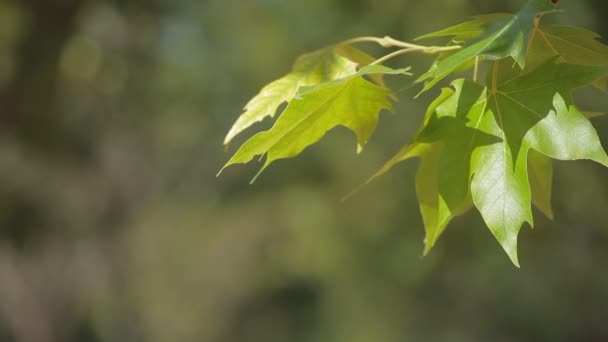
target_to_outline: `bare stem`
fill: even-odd
[[[415,47],[411,47],[398,50],[384,56],[371,63],[371,65],[376,65],[381,64],[389,60],[402,55],[415,52],[419,52],[427,54],[433,54],[448,51],[456,50],[461,48],[461,46],[455,46],[441,47],[433,46],[429,47],[421,46],[417,46]]]
[[[380,58],[371,63],[370,65],[376,65],[381,64],[389,60],[398,56],[414,52],[421,51],[421,49],[417,48],[411,48],[407,49],[403,49],[395,51]]]
[[[479,64],[480,60],[479,56],[476,56],[475,61],[473,75],[473,81],[476,82],[477,82],[478,78]]]
[[[357,43],[370,42],[376,43],[386,48],[392,47],[409,48],[420,48],[424,46],[414,44],[401,41],[388,36],[382,37],[384,38],[367,36],[365,37],[361,37],[355,38],[341,42],[339,45],[348,45]]]

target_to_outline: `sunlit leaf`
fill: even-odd
[[[424,47],[386,38],[363,37],[354,41],[379,43],[383,46],[402,48],[385,56],[382,61],[411,52],[438,53],[435,62],[428,72],[418,78],[418,82],[427,81],[423,93],[445,77],[487,61],[493,61],[484,85],[474,80],[456,79],[430,104],[414,138],[369,179],[366,184],[387,172],[399,162],[414,158],[420,159],[416,180],[416,192],[426,233],[424,255],[430,251],[453,219],[475,207],[480,213],[487,226],[515,265],[519,266],[517,251],[518,235],[523,224],[535,225],[531,206],[535,206],[548,218],[553,219],[554,213],[551,204],[553,173],[552,159],[565,160],[589,159],[608,167],[608,157],[589,119],[600,113],[580,111],[574,104],[573,90],[590,84],[605,90],[608,77],[608,46],[599,41],[596,33],[580,28],[540,24],[542,15],[555,10],[555,0],[528,0],[525,6],[514,15],[495,14],[476,17],[469,21],[419,38],[451,37],[448,48]],[[243,144],[225,166],[248,162],[258,155],[267,157],[260,173],[275,160],[296,156],[336,126],[344,126],[355,132],[359,152],[375,129],[381,109],[391,109],[393,94],[384,84],[383,74],[407,74],[407,69],[395,70],[376,65],[380,61],[349,45],[340,45],[303,58],[287,79],[296,77],[295,81],[276,81],[286,86],[269,91],[270,97],[258,96],[241,119],[246,123],[233,129],[239,132],[255,121],[273,114],[281,103],[288,102],[287,107],[271,129],[257,134]],[[255,115],[255,108],[263,108]]]
[[[291,101],[275,124],[270,130],[256,134],[252,138],[245,142],[225,166],[248,162],[258,155],[266,155],[266,161],[260,172],[275,160],[293,157],[299,154],[307,147],[321,139],[326,132],[337,126],[344,126],[350,129],[357,135],[358,151],[362,149],[375,129],[379,114],[382,109],[392,110],[392,103],[390,99],[391,91],[387,88],[379,86],[367,80],[362,76],[370,74],[407,74],[407,69],[394,70],[386,67],[376,65],[364,67],[354,75],[310,88],[300,93]]]
[[[550,157],[563,160],[588,159],[607,165],[608,158],[602,148],[597,134],[587,119],[573,107],[568,108],[561,94],[569,94],[572,89],[588,84],[608,73],[608,66],[587,66],[561,63],[552,60],[533,71],[499,85],[492,81],[488,101],[488,111],[491,115],[485,115],[480,126],[480,131],[498,136],[502,141],[489,146],[483,146],[476,149],[471,160],[472,177],[471,190],[474,203],[481,213],[487,225],[508,254],[514,264],[518,265],[517,250],[517,235],[524,221],[534,225],[531,210],[531,192],[528,178],[528,150],[532,148]]]
[[[227,144],[237,135],[255,123],[261,121],[265,118],[274,116],[280,105],[291,100],[301,86],[310,86],[345,77],[355,73],[358,64],[366,65],[370,63],[365,54],[354,48],[341,47],[339,52],[333,46],[300,56],[295,63],[290,73],[264,87],[245,107],[245,111],[236,121],[225,138],[224,143]],[[354,56],[357,60],[351,60],[343,55]]]
[[[417,181],[418,196],[427,234],[424,253],[428,253],[451,220],[471,208],[472,204],[470,196],[470,159],[474,149],[480,146],[488,145],[500,141],[495,136],[486,134],[477,129],[485,112],[486,104],[486,89],[478,84],[461,79],[453,82],[454,93],[436,107],[425,128],[418,136],[416,141],[426,143],[433,143],[438,146],[434,156],[423,156],[421,166],[428,169],[423,171],[419,170]],[[432,164],[436,170],[432,173],[429,169]],[[425,189],[426,193],[422,193],[419,189]]]
[[[360,67],[363,67],[371,64],[377,59],[370,55],[365,52],[350,45],[339,45],[335,47],[335,52],[341,56],[355,63]],[[379,73],[380,74],[369,74],[370,79],[376,83],[381,86],[386,86],[384,82],[383,74]]]
[[[472,82],[460,79],[453,83],[453,88],[444,88],[439,97],[432,102],[427,111],[422,129],[413,143],[405,147],[382,168],[373,178],[383,174],[399,162],[414,157],[420,157],[421,161],[416,178],[417,195],[425,227],[425,255],[429,252],[452,219],[472,208],[469,187],[470,171],[468,162],[474,147],[499,141],[496,137],[476,131],[476,126],[484,112],[486,101],[486,93],[484,88]]]
[[[573,105],[568,106],[563,98],[560,94],[555,94],[553,101],[553,105],[554,109],[542,120],[529,131],[526,138],[532,148],[554,159],[563,160],[577,160],[586,159],[595,161],[603,165],[608,167],[608,157],[602,146],[598,135],[589,120]]]

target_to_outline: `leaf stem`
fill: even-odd
[[[382,37],[364,36],[342,41],[338,46],[369,42],[376,43],[386,48],[395,47],[402,48],[378,59],[370,64],[375,65],[380,64],[395,57],[413,52],[420,52],[428,54],[432,54],[460,49],[462,47],[458,45],[444,47],[438,46],[424,46],[401,41],[388,36]]]
[[[406,42],[400,41],[389,36],[386,36],[381,38],[379,37],[366,36],[364,37],[359,37],[347,40],[340,43],[337,45],[348,45],[358,43],[369,42],[373,42],[378,44],[386,48],[392,47],[409,48],[419,48],[424,47],[419,45]]]
[[[475,59],[475,61],[473,73],[473,81],[476,82],[478,81],[478,77],[479,65],[480,60],[479,56],[476,56]]]
[[[422,46],[416,46],[418,47],[406,48],[395,51],[380,58],[371,63],[370,65],[376,65],[381,64],[389,60],[398,56],[414,52],[420,52],[428,54],[433,54],[448,51],[456,50],[461,48],[461,46],[452,46],[442,47],[432,46],[428,47]]]

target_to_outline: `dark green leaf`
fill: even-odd
[[[555,10],[555,6],[548,1],[544,0],[529,0],[525,6],[516,14],[501,21],[492,29],[488,33],[461,50],[440,61],[426,73],[419,78],[418,83],[430,79],[421,92],[424,92],[430,89],[441,80],[459,69],[464,65],[479,56],[489,59],[500,59],[511,56],[522,69],[526,63],[525,58],[530,35],[533,31],[535,27],[535,19],[537,15]]]

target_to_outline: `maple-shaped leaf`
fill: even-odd
[[[554,109],[528,132],[525,139],[529,143],[530,147],[554,159],[563,160],[578,160],[583,159],[592,160],[608,167],[608,157],[601,144],[597,133],[588,119],[574,105],[568,105],[563,97],[558,93],[554,95],[553,104]]]
[[[530,49],[528,56],[528,63],[539,64],[554,56],[560,56],[560,61],[574,64],[591,65],[608,65],[608,46],[600,41],[600,36],[593,32],[583,28],[570,26],[561,26],[555,25],[545,26],[539,25],[533,33],[531,40]]]
[[[432,102],[428,109],[421,129],[413,143],[406,146],[382,167],[370,180],[384,174],[399,162],[418,156],[421,160],[416,176],[416,192],[425,228],[425,242],[424,255],[428,254],[453,218],[468,211],[472,206],[469,188],[470,170],[470,155],[477,146],[487,145],[500,141],[497,137],[478,131],[476,127],[485,112],[487,94],[484,87],[472,82],[460,79],[453,82],[453,89],[444,87],[439,97]]]
[[[526,68],[522,70],[514,66],[513,63],[501,63],[499,72],[500,82],[504,82],[519,75],[532,71],[537,67],[552,58],[557,58],[561,62],[565,62],[573,64],[590,65],[608,65],[608,46],[599,40],[599,35],[586,29],[577,27],[552,25],[546,26],[537,21],[537,24],[531,35],[526,60]],[[608,78],[603,78],[593,83],[598,89],[606,91],[606,82]]]
[[[509,144],[512,154],[517,157],[522,141],[527,132],[547,115],[552,108],[554,95],[558,93],[564,98],[569,99],[572,90],[592,83],[608,74],[608,65],[584,65],[565,63],[560,63],[554,58],[530,72],[500,83],[501,77],[497,73],[500,69],[500,65],[509,61],[495,61],[491,78],[489,82],[491,87],[489,103],[500,122],[501,129],[509,135]],[[501,116],[501,110],[507,110],[510,114]]]
[[[553,220],[553,209],[551,203],[551,199],[553,183],[553,165],[551,159],[546,155],[531,149],[528,155],[528,174],[530,181],[530,188],[532,191],[532,204],[549,219]],[[597,160],[604,163],[601,150],[595,139],[591,143],[595,150]],[[585,118],[590,119],[602,114],[602,113],[587,112],[583,114]],[[576,133],[566,130],[560,134],[567,132],[568,136],[575,138]],[[556,159],[560,159],[557,154],[552,154]],[[563,159],[567,160],[572,159],[565,155]],[[586,132],[592,132],[591,128],[587,128]],[[576,153],[571,153],[572,157]],[[589,125],[587,122],[583,125]],[[580,157],[585,154],[579,154]],[[576,143],[571,144],[575,145]]]
[[[554,56],[560,56],[560,61],[576,64],[589,65],[608,65],[608,46],[600,41],[600,36],[596,33],[580,27],[551,25],[552,26],[544,26],[540,25],[534,32],[531,39],[530,49],[527,59],[529,64],[537,65]],[[596,87],[604,91],[608,91],[607,85],[608,77],[601,79],[595,83]]]
[[[416,188],[427,233],[425,248],[425,254],[429,252],[447,225],[454,217],[463,213],[472,207],[470,192],[470,165],[469,161],[474,150],[479,147],[489,145],[501,140],[495,136],[487,134],[477,129],[485,113],[487,93],[484,87],[472,82],[460,79],[451,83],[454,90],[453,94],[448,97],[434,108],[429,119],[421,133],[416,138],[416,142],[431,143],[437,146],[433,154],[424,155],[416,179]]]
[[[461,50],[441,60],[431,67],[429,71],[416,80],[420,82],[430,79],[424,87],[421,93],[430,89],[441,80],[469,63],[478,56],[494,60],[510,57],[514,59],[521,68],[525,68],[526,60],[526,54],[530,36],[535,27],[535,18],[540,14],[555,11],[556,7],[552,2],[545,0],[529,0],[522,9],[514,15],[506,18],[489,28],[487,33],[483,35],[478,39],[473,41]]]
[[[260,173],[271,163],[276,160],[293,157],[302,152],[305,148],[321,139],[326,132],[340,125],[351,129],[356,135],[357,139],[358,151],[366,144],[376,126],[380,110],[385,109],[392,110],[391,91],[387,88],[375,84],[365,79],[364,75],[379,74],[408,74],[409,68],[396,70],[377,65],[371,65],[363,68],[358,72],[350,76],[301,90],[287,106],[279,118],[269,130],[257,134],[244,143],[227,163],[224,168],[230,165],[250,162],[255,156],[266,155],[266,161]]]
[[[430,106],[415,142],[407,146],[386,164],[374,177],[381,175],[398,162],[414,157],[420,157],[421,163],[417,174],[416,187],[426,232],[425,254],[429,251],[453,217],[466,211],[470,206],[471,198],[489,228],[512,260],[517,265],[517,235],[524,222],[534,225],[531,209],[532,201],[547,216],[552,217],[550,202],[552,171],[549,157],[562,160],[589,159],[608,165],[607,158],[596,133],[587,118],[573,107],[567,107],[565,99],[572,89],[588,84],[608,73],[607,66],[588,66],[558,63],[553,59],[532,72],[509,80],[501,84],[490,81],[490,90],[476,83],[460,79],[453,82],[451,88],[443,88],[441,94]],[[502,70],[496,62],[495,71]]]
[[[608,74],[608,66],[588,66],[562,63],[558,63],[553,59],[531,72],[512,79],[502,84],[492,82],[488,98],[488,110],[479,127],[480,131],[501,138],[501,142],[486,146],[478,147],[473,153],[471,160],[471,170],[473,177],[471,183],[471,192],[474,204],[481,213],[486,223],[515,265],[518,265],[517,254],[517,234],[525,221],[534,226],[531,210],[531,194],[528,172],[528,153],[530,148],[552,158],[564,160],[590,159],[608,166],[608,158],[602,148],[597,134],[587,118],[572,106],[568,108],[564,99],[569,96],[572,89],[588,84]]]
[[[374,59],[362,51],[350,46],[333,46],[300,56],[296,61],[290,73],[264,87],[256,96],[247,103],[244,113],[237,119],[225,138],[224,144],[228,144],[234,137],[255,123],[261,121],[265,118],[274,116],[279,106],[285,102],[289,102],[296,94],[299,88],[305,86],[311,86],[351,75],[357,73],[357,66],[363,66],[371,63]]]

